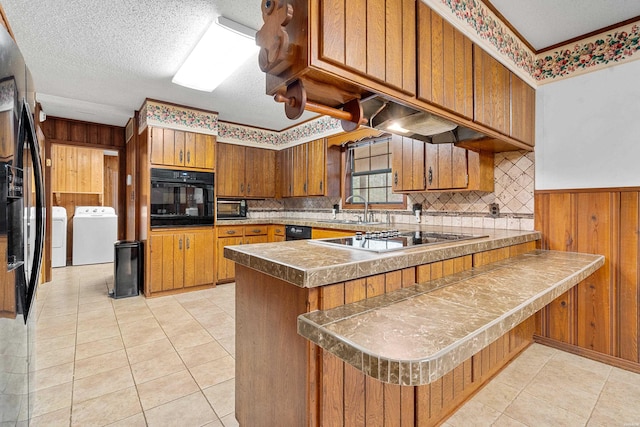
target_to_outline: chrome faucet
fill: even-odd
[[[345,199],[345,203],[347,203],[355,198],[358,198],[364,202],[364,215],[363,217],[364,221],[367,221],[368,207],[368,201],[363,197],[359,195],[351,195]]]

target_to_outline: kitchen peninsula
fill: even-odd
[[[389,425],[406,426],[438,424],[532,342],[538,327],[535,312],[597,270],[604,263],[603,256],[537,251],[538,232],[455,228],[451,230],[406,225],[408,231],[462,232],[489,237],[382,253],[331,247],[310,240],[226,247],[224,256],[236,262],[236,416],[241,426],[280,425],[314,426]]]

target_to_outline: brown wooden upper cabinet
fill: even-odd
[[[534,146],[535,138],[535,90],[527,84],[515,74],[511,73],[511,131],[510,136],[529,145]]]
[[[483,191],[490,192],[494,190],[494,160],[493,153],[485,152],[479,153],[457,147],[450,143],[432,144],[410,138],[393,135],[391,147],[392,151],[392,168],[393,192],[400,193],[438,191]]]
[[[475,106],[475,121],[485,125],[506,135],[509,135],[510,129],[510,74],[509,70],[487,53],[482,50],[478,46],[474,46],[475,79],[474,84],[475,92],[474,96]]]
[[[222,197],[267,198],[275,198],[275,160],[276,152],[272,150],[224,143],[217,143],[217,152],[216,195]]]
[[[305,87],[307,101],[339,109],[349,101],[365,98],[373,92],[416,109],[429,112],[478,131],[488,137],[464,146],[477,151],[506,151],[520,149],[531,150],[533,139],[535,91],[475,45],[465,36],[419,0],[288,0],[293,12],[287,24],[282,28],[282,11],[262,14],[267,21],[280,19],[280,22],[267,22],[257,35],[258,44],[263,39],[267,45],[276,38],[284,42],[261,49],[259,64],[267,76],[267,94],[285,93],[289,85],[297,81]],[[289,37],[279,38],[269,31],[259,34],[266,28],[284,29]],[[280,6],[278,2],[269,2],[274,7]]]
[[[280,188],[279,194],[283,197],[318,196],[338,196],[340,192],[340,152],[338,147],[327,148],[327,141],[323,138],[282,150],[278,153],[279,169],[278,184]]]
[[[151,149],[150,158],[152,164],[158,165],[175,166],[213,170],[215,167],[215,145],[216,140],[215,136],[203,134],[156,127],[150,127],[150,145]]]
[[[495,59],[477,46],[474,46],[475,80],[474,108],[476,121],[533,147],[535,139],[535,90],[501,64]]]
[[[418,1],[417,53],[418,61],[418,99],[444,107],[468,119],[473,119],[473,46],[471,41],[440,16],[421,1]]]
[[[409,94],[415,94],[415,8],[415,0],[397,0],[393,1],[375,0],[345,1],[325,0],[320,2],[320,16],[324,17],[323,24],[319,29],[320,35],[320,58],[343,66],[360,74],[384,83]]]

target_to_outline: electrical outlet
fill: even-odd
[[[500,215],[500,211],[499,204],[497,203],[491,203],[489,206],[490,215],[495,218],[499,216]]]

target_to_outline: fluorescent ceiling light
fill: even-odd
[[[257,54],[259,48],[255,43],[255,35],[256,31],[223,17],[219,15],[202,37],[173,78],[172,83],[198,90],[211,92],[253,55]]]

